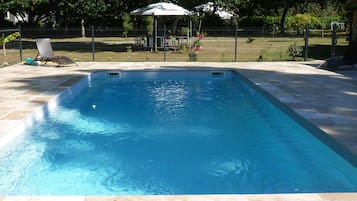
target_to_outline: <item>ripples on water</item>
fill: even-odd
[[[0,160],[0,195],[100,195],[183,194],[240,193],[271,193],[353,191],[357,190],[357,170],[330,150],[259,95],[240,81],[233,79],[210,81],[157,81],[99,82],[83,91],[80,95],[61,104],[45,121],[28,130],[25,138],[15,146],[1,151]]]

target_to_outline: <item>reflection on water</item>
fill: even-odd
[[[224,176],[237,175],[242,174],[247,171],[249,171],[249,165],[250,165],[249,161],[241,161],[240,159],[228,158],[227,159],[223,158],[216,158],[218,159],[213,159],[208,165],[208,174],[219,177]]]
[[[154,194],[205,194],[321,192],[342,192],[357,191],[357,170],[265,99],[238,79],[239,78],[224,80],[185,80],[138,81],[104,80],[92,81],[92,86],[82,91],[77,97],[67,100],[49,115],[49,119],[27,130],[26,137],[19,143],[0,152],[0,195],[131,195]]]

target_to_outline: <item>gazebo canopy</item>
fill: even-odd
[[[140,8],[137,9],[130,12],[131,15],[135,15],[154,16],[179,16],[192,15],[192,12],[191,12],[187,10],[182,7],[172,3],[159,2],[161,3],[158,3],[150,4],[144,7]]]

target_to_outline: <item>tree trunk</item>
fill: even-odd
[[[286,17],[288,10],[288,6],[287,4],[284,8],[280,21],[280,28],[279,26],[280,30],[280,33],[283,34],[285,33],[285,23]]]
[[[85,21],[82,17],[81,24],[81,32],[82,38],[85,38]]]

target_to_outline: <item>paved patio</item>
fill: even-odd
[[[85,62],[79,63],[79,67],[67,67],[57,68],[53,66],[30,66],[19,64],[0,69],[0,146],[11,136],[6,135],[8,131],[13,129],[34,111],[63,90],[79,80],[84,76],[94,70],[117,69],[146,69],[172,67],[213,67],[234,68],[250,80],[285,104],[304,118],[325,132],[330,136],[351,152],[349,156],[351,160],[356,161],[357,155],[357,69],[353,69],[334,72],[314,68],[319,61],[305,63],[301,62],[268,62],[260,63],[256,62],[240,63],[167,62],[149,63],[133,63]],[[260,200],[264,199],[273,200],[357,200],[357,193],[350,194],[319,194],[275,195],[255,195],[217,196],[175,196],[167,197],[149,196],[144,198],[132,197],[123,197],[119,200],[167,200],[207,200]],[[27,200],[42,200],[47,198],[15,197],[0,197],[0,201]],[[67,197],[67,200],[118,200],[114,197],[101,198]]]

